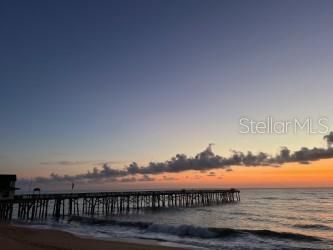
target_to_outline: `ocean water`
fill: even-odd
[[[136,214],[111,216],[107,217],[81,217],[77,216],[57,221],[50,219],[43,222],[35,222],[29,226],[44,228],[53,228],[67,231],[75,234],[105,239],[125,239],[129,238],[158,240],[165,243],[179,243],[206,249],[333,249],[333,189],[242,189],[241,194],[241,202],[233,204],[225,204],[206,207],[186,208],[166,208],[155,210],[148,209]]]

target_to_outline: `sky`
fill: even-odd
[[[332,1],[199,1],[195,0],[89,1],[11,1],[3,0],[0,5],[0,173],[17,173],[19,178],[29,179],[41,176],[46,178],[52,173],[59,175],[78,175],[107,164],[119,170],[135,161],[142,167],[152,162],[163,162],[180,153],[193,157],[204,150],[209,143],[214,143],[213,152],[228,157],[233,150],[277,154],[283,145],[294,151],[304,147],[327,147],[322,133],[308,134],[304,131],[282,134],[240,134],[239,118],[244,117],[261,121],[270,116],[277,120],[304,119],[308,117],[315,121],[326,116],[331,131],[333,108],[331,104],[333,56]],[[236,167],[231,171],[220,170],[193,171],[138,177],[130,183],[125,181],[113,185],[127,188],[199,186],[329,186],[333,179],[333,172],[330,168],[330,158],[306,164],[288,163],[280,167]],[[95,186],[107,188],[113,184],[113,179],[94,180],[81,187]]]

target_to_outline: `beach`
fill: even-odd
[[[179,250],[187,248],[168,246],[163,246],[153,241],[147,241],[141,242],[120,240],[122,241],[110,240],[100,240],[88,238],[81,238],[70,233],[56,230],[46,229],[40,229],[21,227],[5,224],[0,224],[0,239],[1,249],[12,250],[38,250],[42,249],[47,250],[82,250],[97,249],[102,250],[106,249],[127,250],[151,250],[155,249],[160,250]]]

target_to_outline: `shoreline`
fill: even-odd
[[[150,240],[124,239],[98,239],[90,237],[81,237],[65,231],[50,229],[42,229],[32,228],[10,224],[0,224],[0,236],[1,248],[8,250],[38,250],[42,249],[51,250],[86,250],[95,249],[104,250],[108,249],[125,250],[185,250],[191,249],[190,246],[169,246],[160,244],[158,241]]]

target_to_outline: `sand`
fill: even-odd
[[[189,248],[163,246],[154,241],[134,242],[130,241],[104,240],[100,240],[88,238],[82,238],[66,232],[54,230],[39,229],[35,229],[4,224],[0,224],[0,249],[7,250],[38,250],[42,249],[47,250],[88,250],[92,249],[103,250],[144,250],[150,250],[154,249],[159,250],[183,250]]]

